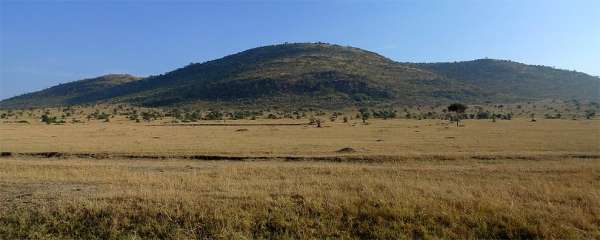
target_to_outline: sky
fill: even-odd
[[[113,73],[126,73],[143,76],[165,73],[193,62],[203,62],[255,47],[286,42],[325,42],[357,47],[376,52],[399,62],[429,62],[460,61],[484,58],[508,59],[529,64],[544,65],[585,72],[596,76],[600,75],[600,0],[433,0],[361,1],[356,0],[336,1],[140,1],[14,1],[0,0],[0,99],[43,89],[61,83]]]

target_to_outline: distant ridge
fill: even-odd
[[[374,104],[426,104],[459,101],[469,103],[530,101],[550,98],[599,100],[600,79],[583,73],[556,69],[550,67],[529,65],[505,60],[483,59],[462,62],[444,63],[398,63],[378,54],[357,48],[321,43],[293,43],[259,47],[207,62],[192,64],[161,75],[140,78],[124,74],[107,75],[64,84],[0,101],[0,108],[18,108],[60,106],[101,103],[124,103],[143,106],[162,107],[199,104],[208,105],[239,105],[317,107],[343,107]]]
[[[112,87],[142,79],[140,77],[136,77],[128,74],[109,74],[98,77],[80,80],[64,84],[60,84],[40,91],[25,94],[15,97],[0,101],[0,107],[15,108],[41,107],[56,106],[81,104],[86,96],[96,94]]]

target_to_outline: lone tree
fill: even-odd
[[[364,123],[366,124],[366,119],[367,121],[370,116],[369,110],[366,108],[361,108],[360,110],[359,108],[360,115],[363,122]]]
[[[459,126],[459,122],[462,114],[466,111],[467,107],[466,105],[459,103],[453,103],[447,107],[448,111],[456,113],[455,114],[455,120],[457,124],[457,128]]]

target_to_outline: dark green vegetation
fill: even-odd
[[[5,100],[0,102],[0,107],[17,108],[67,105],[74,105],[89,102],[88,96],[99,94],[113,87],[118,86],[141,79],[127,74],[111,74],[104,76],[76,81],[66,84],[62,84],[40,91],[26,94]]]
[[[542,99],[594,99],[596,100],[600,98],[600,79],[581,72],[562,70],[544,66],[528,65],[506,60],[480,59],[472,61],[448,63],[417,64],[418,67],[432,71],[451,79],[458,79],[464,84],[477,86],[478,92],[491,100],[500,101],[511,101],[517,99],[525,100]]]
[[[583,73],[555,69],[548,67],[527,65],[509,61],[485,59],[465,62],[420,64],[395,62],[380,55],[356,48],[325,44],[298,43],[276,45],[256,48],[204,63],[197,63],[160,75],[140,79],[127,75],[111,75],[64,84],[41,91],[12,98],[0,102],[0,108],[17,108],[104,103],[126,103],[136,105],[154,107],[187,105],[276,106],[315,107],[329,108],[370,105],[418,104],[461,102],[469,103],[530,101],[550,98],[599,100],[600,79]]]

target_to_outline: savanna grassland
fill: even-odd
[[[287,118],[269,114],[237,120],[229,118],[188,121],[187,117],[133,118],[116,110],[112,116],[99,117],[93,109],[78,109],[50,124],[40,123],[41,115],[60,116],[65,111],[52,109],[44,111],[27,111],[17,114],[0,124],[0,239],[103,239],[190,238],[263,239],[366,238],[391,239],[414,238],[562,238],[600,238],[600,120],[581,117],[564,117],[557,119],[544,118],[542,113],[523,112],[519,118],[465,119],[458,126],[443,119],[415,117],[415,109],[409,119],[404,112],[391,119],[367,119],[366,124],[352,112],[329,119],[330,114],[301,114]],[[326,119],[317,128],[314,118]]]

